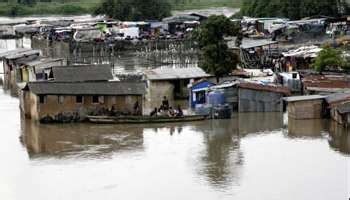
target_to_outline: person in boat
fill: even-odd
[[[154,108],[154,109],[150,114],[151,117],[156,116],[157,116],[158,112],[158,108]]]
[[[168,116],[170,117],[174,117],[175,116],[175,112],[171,106],[168,110]]]
[[[180,105],[177,106],[176,115],[178,117],[182,117],[183,115],[183,110],[182,110]]]
[[[162,110],[166,111],[169,110],[169,102],[166,96],[164,96],[162,101],[162,105],[161,106]]]

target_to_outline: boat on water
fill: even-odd
[[[134,124],[155,123],[166,123],[179,122],[183,122],[200,121],[208,119],[208,115],[189,115],[185,116],[177,117],[159,116],[155,117],[147,116],[117,116],[119,117],[111,116],[87,116],[88,121],[92,123],[101,124]]]

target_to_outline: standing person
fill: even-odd
[[[162,106],[163,110],[165,111],[169,110],[169,102],[166,96],[163,97]]]
[[[134,105],[134,114],[137,115],[141,112],[139,112],[140,110],[139,102],[137,100]]]

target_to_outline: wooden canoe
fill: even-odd
[[[155,117],[145,116],[122,116],[118,117],[110,116],[87,116],[88,121],[92,123],[101,124],[134,124],[155,123],[163,123],[182,122],[201,121],[207,119],[207,115],[187,115],[189,116],[175,117],[159,116]]]

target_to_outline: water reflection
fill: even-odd
[[[349,127],[347,130],[345,127],[341,126],[335,122],[330,122],[329,131],[330,136],[328,141],[331,148],[342,153],[346,155],[350,155],[350,131]]]
[[[233,184],[238,185],[242,172],[242,168],[244,164],[244,154],[241,149],[241,139],[251,134],[256,135],[266,133],[283,128],[282,113],[242,113],[234,115],[233,119],[227,120],[214,120],[203,123],[199,126],[195,126],[195,130],[204,134],[204,148],[203,152],[199,154],[201,163],[198,168],[198,173],[205,177],[208,182],[216,188],[221,190],[226,189]]]
[[[328,138],[329,144],[332,149],[343,154],[350,155],[350,130],[340,125],[333,121],[325,119],[304,120],[300,120],[288,119],[288,137],[292,139],[319,139]]]
[[[288,122],[288,137],[293,138],[302,138],[306,139],[311,138],[320,138],[324,136],[328,128],[327,123],[329,120],[320,119],[308,120],[299,120],[289,119]]]
[[[143,139],[142,128],[135,127],[133,128],[126,128],[122,126],[98,126],[82,124],[49,125],[39,124],[28,120],[22,120],[22,141],[27,148],[30,157],[35,157],[49,155],[62,157],[66,156],[71,157],[94,158],[107,158],[111,156],[113,152],[134,151],[142,151],[143,147]]]
[[[200,163],[197,170],[200,175],[206,177],[206,180],[212,185],[218,189],[226,189],[233,183],[238,184],[239,177],[243,162],[243,154],[240,150],[240,137],[238,131],[238,126],[237,120],[214,120],[202,124],[202,126],[196,127],[196,131],[203,132],[204,136],[204,150],[199,154],[200,158],[199,157]]]
[[[283,127],[283,113],[248,113],[244,114],[237,114],[230,120],[212,120],[189,123],[133,125],[103,125],[81,124],[51,125],[42,125],[26,120],[22,120],[22,142],[26,147],[30,158],[39,162],[41,158],[54,158],[59,160],[69,158],[79,158],[85,160],[105,159],[106,163],[96,162],[97,166],[114,165],[113,173],[121,176],[117,170],[126,171],[125,166],[134,166],[125,178],[124,182],[148,179],[155,181],[164,181],[162,177],[174,182],[171,186],[165,188],[168,192],[172,190],[184,190],[181,180],[190,181],[185,189],[198,188],[203,185],[214,191],[216,198],[222,194],[233,195],[234,188],[242,188],[245,192],[238,195],[251,196],[247,193],[247,182],[254,185],[254,175],[264,179],[264,173],[270,174],[271,166],[276,166],[279,170],[290,165],[293,160],[287,159],[285,164],[278,159],[286,159],[279,154],[281,150],[301,164],[298,170],[302,170],[303,162],[309,161],[309,148],[323,148],[315,143],[323,145],[327,138],[331,149],[349,156],[350,139],[348,131],[334,123],[324,120],[294,121],[290,119],[288,130]],[[325,163],[331,154],[323,161],[323,153],[321,157],[317,157],[318,163]],[[276,181],[281,181],[284,177],[271,177]],[[147,187],[146,191],[153,189],[142,184],[137,187]],[[133,184],[124,186],[131,189]],[[287,142],[296,139],[296,143]],[[286,131],[286,138],[281,132]],[[296,150],[298,157],[294,157]],[[260,169],[255,169],[256,164]],[[260,156],[266,154],[266,158]],[[303,166],[308,169],[308,165]],[[121,154],[126,156],[117,156]],[[285,178],[293,179],[287,176]]]

